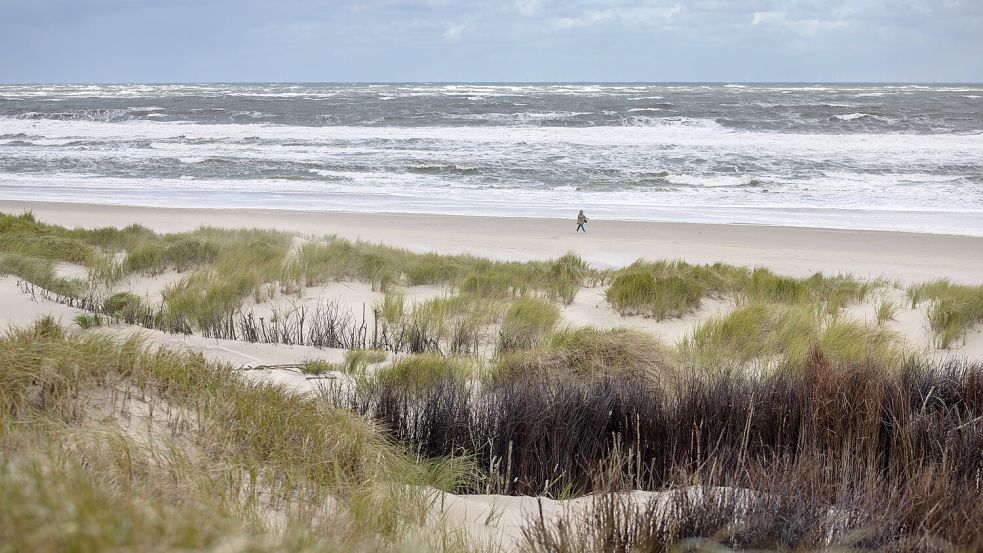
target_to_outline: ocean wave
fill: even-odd
[[[233,117],[244,117],[254,119],[259,119],[263,118],[272,117],[272,115],[268,114],[258,111],[236,111],[230,114]]]
[[[862,107],[869,104],[857,103],[819,102],[779,103],[759,102],[750,104],[756,107],[767,109],[807,108],[819,107],[820,108],[855,108]],[[725,105],[740,107],[743,104],[737,103]]]
[[[760,182],[752,177],[744,176],[718,175],[676,174],[670,174],[663,178],[668,183],[693,187],[712,188],[742,188],[760,186]]]
[[[669,128],[710,129],[715,130],[726,131],[728,130],[715,119],[682,117],[676,116],[661,117],[640,115],[638,116],[630,116],[623,118],[622,123],[624,126],[635,127],[647,127],[651,128],[664,127]]]
[[[83,109],[64,112],[25,112],[11,116],[12,119],[29,120],[85,121],[90,121],[111,122],[131,119],[129,110],[125,109]]]
[[[151,116],[163,109],[155,106],[147,107],[107,108],[94,108],[55,112],[47,112],[31,111],[10,115],[10,119],[31,120],[83,121],[115,122],[132,120],[137,117],[144,116]]]
[[[715,119],[632,115],[605,125],[577,126],[295,126],[258,123],[197,123],[138,120],[123,124],[91,121],[28,121],[12,119],[1,120],[8,134],[22,133],[43,136],[48,140],[87,140],[93,142],[124,144],[146,143],[153,149],[175,148],[179,145],[212,144],[213,149],[254,146],[256,155],[300,154],[316,158],[325,149],[396,146],[413,149],[438,147],[435,141],[443,143],[440,147],[469,148],[474,144],[497,144],[496,148],[511,148],[518,144],[617,146],[658,146],[675,149],[706,148],[758,157],[763,149],[776,153],[814,158],[831,155],[835,157],[902,156],[907,160],[944,161],[962,156],[968,164],[980,159],[983,148],[983,133],[950,133],[930,134],[869,132],[833,133],[790,133],[726,127]],[[180,156],[193,157],[201,154],[193,151]]]
[[[593,112],[568,112],[528,112],[506,113],[495,112],[491,113],[465,114],[441,114],[441,119],[478,122],[486,124],[520,126],[536,125],[550,121],[569,121],[585,116],[593,115]]]
[[[882,121],[887,121],[887,119],[876,115],[865,113],[857,112],[855,113],[846,114],[840,115],[833,115],[832,118],[837,119],[843,121],[853,121],[866,118],[874,119]]]
[[[463,174],[472,174],[480,172],[481,168],[473,166],[467,166],[454,164],[436,163],[427,163],[425,164],[412,164],[407,168],[410,172],[428,174],[444,174],[448,173]]]

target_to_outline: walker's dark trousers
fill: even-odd
[[[578,223],[576,232],[582,231],[586,233],[586,230],[583,223]]]

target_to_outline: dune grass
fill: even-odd
[[[695,265],[680,261],[663,261],[649,262],[640,260],[627,267],[614,272],[611,283],[606,293],[608,300],[614,308],[623,314],[642,314],[660,319],[680,316],[699,307],[702,299],[711,295],[721,295],[736,288],[736,281],[744,274],[744,270],[723,264],[705,265]]]
[[[896,364],[907,354],[896,335],[882,328],[868,325],[844,317],[827,315],[823,305],[803,303],[791,306],[765,303],[752,303],[740,307],[725,315],[703,321],[679,344],[680,353],[687,364],[702,367],[713,367],[755,364],[766,367],[801,367],[812,350],[820,347],[826,356],[835,362],[875,360],[882,364]]]
[[[293,290],[307,286],[314,286],[334,281],[355,280],[371,283],[374,289],[386,291],[395,286],[438,285],[447,286],[467,295],[500,298],[515,297],[532,292],[568,303],[572,301],[577,291],[594,272],[583,260],[571,253],[551,261],[517,262],[499,262],[466,255],[417,254],[407,250],[359,241],[354,242],[330,236],[327,240],[305,242],[286,263],[281,279],[287,289]]]
[[[507,379],[531,372],[540,372],[570,374],[591,378],[602,378],[614,375],[631,375],[653,382],[671,379],[677,376],[676,360],[668,349],[655,338],[642,332],[625,329],[601,330],[589,327],[574,327],[557,330],[546,339],[544,344],[533,349],[506,353],[498,358],[494,370],[496,378]]]
[[[498,346],[498,352],[504,352],[522,349],[529,349],[540,344],[558,324],[561,318],[559,309],[553,302],[536,298],[527,297],[519,299],[513,303],[506,312],[499,331]]]
[[[157,319],[164,328],[196,329],[211,336],[251,297],[258,304],[278,292],[301,293],[304,288],[334,281],[355,280],[371,283],[374,289],[397,293],[400,286],[429,285],[445,286],[463,296],[495,302],[533,295],[569,303],[584,283],[599,274],[571,253],[554,260],[523,263],[493,261],[465,255],[419,254],[378,244],[332,238],[302,240],[288,233],[257,229],[231,230],[203,227],[191,232],[159,234],[135,225],[121,229],[69,229],[36,221],[30,213],[18,216],[0,215],[0,271],[16,275],[62,296],[92,294],[99,285],[109,289],[129,274],[157,275],[169,269],[187,273],[183,279],[164,290],[164,308]],[[450,322],[451,330],[437,328],[442,335],[449,332],[458,336],[448,340],[459,348],[472,341],[484,317],[454,317]],[[52,263],[59,261],[82,264],[89,270],[88,284],[55,277]],[[389,312],[391,320],[401,319],[400,314]]]
[[[105,264],[104,253],[109,252],[123,251],[136,246],[138,242],[154,234],[150,231],[135,224],[121,229],[109,227],[88,230],[84,229],[68,229],[62,226],[39,223],[29,211],[18,215],[0,214],[0,252],[23,255],[27,257],[40,258],[89,266]]]
[[[402,319],[406,309],[405,295],[401,293],[389,290],[385,294],[382,301],[375,307],[377,312],[382,318],[386,322],[390,324],[396,324]]]
[[[105,322],[102,316],[97,313],[91,314],[80,314],[75,316],[73,320],[80,328],[85,329],[95,328],[103,326],[104,322]]]
[[[909,287],[908,294],[912,307],[916,307],[925,300],[930,303],[927,315],[930,326],[935,334],[937,347],[945,349],[964,339],[968,330],[983,321],[983,286],[975,286],[957,285],[945,279]]]
[[[458,461],[415,461],[365,422],[312,398],[295,395],[275,386],[248,383],[227,367],[206,362],[201,355],[147,350],[137,337],[119,341],[104,335],[74,336],[47,319],[30,329],[14,331],[0,339],[0,513],[0,542],[12,551],[197,550],[258,551],[396,551],[409,546],[434,551],[468,550],[463,538],[425,531],[426,488],[453,488],[470,468]]]
[[[103,309],[105,313],[113,317],[122,318],[135,315],[141,309],[142,301],[139,297],[132,293],[128,292],[118,292],[108,297],[103,304]]]
[[[877,282],[864,282],[845,275],[829,276],[817,273],[807,278],[797,278],[778,275],[765,268],[750,269],[727,264],[697,265],[679,261],[659,261],[651,262],[640,260],[627,267],[613,272],[606,296],[610,304],[623,315],[646,315],[660,320],[684,315],[699,308],[703,299],[710,297],[731,297],[742,303],[763,302],[790,304],[820,302],[831,315],[851,301],[863,301],[872,290],[881,285]]]
[[[897,303],[891,300],[883,299],[877,304],[876,319],[879,325],[889,321],[894,320],[900,308]]]
[[[413,353],[440,352],[454,354],[466,354],[477,355],[482,345],[487,339],[490,326],[500,322],[509,300],[482,297],[469,294],[456,294],[439,297],[408,305],[403,294],[389,290],[375,308],[376,316],[382,320],[385,332],[399,345],[395,350],[404,349]]]
[[[322,359],[309,359],[302,362],[299,367],[302,373],[309,375],[321,375],[330,372],[339,371],[341,367],[338,365]]]
[[[0,274],[9,274],[63,296],[70,297],[76,297],[82,295],[86,288],[86,283],[81,280],[58,276],[55,269],[55,263],[50,259],[25,256],[21,254],[0,252]]]
[[[397,386],[410,390],[420,390],[425,389],[433,383],[448,380],[462,385],[479,374],[480,370],[473,359],[449,357],[432,354],[417,354],[404,357],[381,369],[374,374],[373,381],[391,386]]]
[[[341,370],[346,373],[356,375],[365,373],[368,366],[384,362],[387,358],[387,354],[383,351],[366,349],[353,349],[345,352]]]

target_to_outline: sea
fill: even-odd
[[[583,208],[595,225],[606,219],[778,225],[983,235],[983,85],[940,84],[510,83],[502,84],[448,83],[256,83],[252,84],[120,84],[0,85],[0,199],[223,209],[240,208],[572,218]]]

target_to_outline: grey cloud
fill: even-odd
[[[976,0],[858,0],[362,0],[358,2],[319,0],[5,0],[0,21],[0,49],[16,54],[0,56],[0,79],[5,81],[178,80],[897,80],[983,80],[983,2]]]

